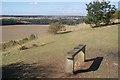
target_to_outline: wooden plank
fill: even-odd
[[[79,52],[79,49],[75,49],[71,50],[71,51],[67,53],[67,58],[73,58],[75,54]]]
[[[86,45],[79,44],[79,45],[74,48],[74,49],[67,53],[67,58],[72,58],[70,59],[74,58],[74,56],[82,50]]]
[[[73,49],[80,49],[85,47],[87,45],[84,45],[80,44]]]

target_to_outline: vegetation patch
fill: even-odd
[[[20,21],[21,20],[12,19],[2,19],[2,25],[12,25],[21,24],[25,24]]]
[[[52,33],[53,34],[57,34],[58,31],[65,31],[66,30],[64,25],[60,23],[57,22],[55,23],[50,24],[48,32]]]
[[[27,46],[25,45],[20,47],[19,50],[26,50],[31,48],[38,47],[38,45],[36,44],[32,44],[31,46]]]
[[[88,9],[86,9],[88,13],[87,14],[87,15],[84,19],[85,23],[90,24],[92,28],[93,27],[97,27],[101,26],[101,24],[107,25],[111,23],[111,20],[114,13],[115,15],[116,10],[115,6],[110,4],[109,0],[108,2],[104,1],[100,2],[101,1],[97,1],[95,2],[91,2],[88,4],[86,4],[87,8]]]
[[[38,45],[36,44],[32,44],[33,47],[38,47]]]
[[[25,46],[21,46],[20,49],[20,50],[24,50],[29,49],[29,48]]]
[[[13,40],[3,43],[2,44],[2,51],[6,51],[8,49],[17,45],[21,45],[31,40],[33,40],[37,38],[36,35],[32,34],[27,38],[23,38],[22,40]],[[24,46],[22,46],[21,49],[26,49],[26,47]]]

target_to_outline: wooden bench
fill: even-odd
[[[65,73],[74,74],[74,67],[75,63],[74,60],[76,56],[79,56],[80,59],[79,62],[85,62],[85,49],[86,45],[79,44],[78,46],[77,46],[72,50],[67,53],[66,60]]]

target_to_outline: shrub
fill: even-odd
[[[25,38],[21,41],[26,42],[30,39],[26,38]]]
[[[35,39],[37,37],[33,34],[31,34],[29,38],[25,38],[21,40],[17,41],[13,40],[3,43],[2,44],[2,50],[4,51],[9,48],[17,45],[21,45],[27,42],[27,41]],[[21,49],[26,49],[26,47],[24,46],[22,46]],[[34,44],[34,46],[35,46],[35,45]]]
[[[17,41],[13,40],[10,41],[2,44],[2,49],[4,49],[17,45]]]
[[[29,48],[25,46],[21,46],[20,49],[20,50],[24,50],[29,49]]]
[[[34,47],[38,47],[38,45],[36,44],[31,45]]]
[[[2,46],[2,50],[3,52],[6,48],[6,46],[3,42]]]
[[[64,25],[57,22],[54,23],[50,24],[49,29],[48,31],[53,34],[55,34],[59,31],[63,29],[62,28],[66,27]]]
[[[25,41],[30,40],[27,38],[22,39]]]
[[[11,40],[10,43],[11,46],[13,46],[17,45],[17,42],[15,40]]]
[[[29,38],[31,40],[35,39],[37,37],[33,34],[31,34]]]
[[[27,42],[28,41],[21,39],[23,40],[18,40],[17,43],[19,45],[21,45]]]

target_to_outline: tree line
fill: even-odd
[[[2,25],[9,25],[22,24],[35,24],[48,25],[52,23],[58,22],[65,25],[76,25],[84,21],[81,19],[20,19],[22,20],[14,19],[2,19]]]
[[[2,25],[10,25],[21,24],[25,24],[20,21],[15,19],[1,19],[2,21]]]

